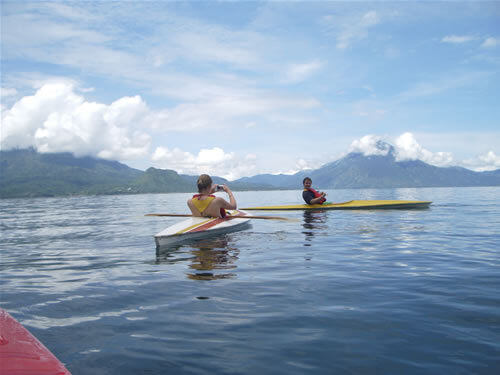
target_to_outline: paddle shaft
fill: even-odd
[[[293,220],[291,219],[282,217],[272,216],[262,216],[246,215],[244,216],[226,216],[226,218],[231,219],[243,218],[256,219],[281,220],[288,221]],[[195,216],[188,214],[169,214],[153,213],[151,214],[145,214],[145,216],[149,216],[168,217],[195,217]]]

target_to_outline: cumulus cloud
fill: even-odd
[[[145,158],[149,158],[153,135],[164,140],[164,136],[172,132],[189,132],[195,129],[212,129],[240,126],[259,126],[251,120],[251,116],[264,115],[272,119],[283,108],[306,109],[316,107],[319,103],[313,99],[305,101],[287,97],[276,98],[249,96],[217,96],[207,101],[185,102],[173,107],[156,110],[150,109],[140,96],[123,97],[109,104],[90,101],[84,97],[85,90],[80,89],[77,82],[63,79],[59,80],[53,79],[40,85],[33,95],[25,96],[18,100],[10,107],[1,109],[2,129],[0,141],[2,149],[34,147],[41,152],[71,152],[77,156],[90,155],[119,161],[138,161],[143,167]],[[170,149],[157,148],[153,158],[159,167],[174,169],[196,174],[202,172],[216,174],[232,179],[251,174],[256,169],[257,157],[251,154],[243,156],[225,152],[219,148],[205,149],[194,155],[176,148]]]
[[[24,97],[15,103],[10,109],[2,110],[2,124],[1,143],[2,149],[8,149],[16,147],[23,148],[33,146],[41,152],[71,152],[78,156],[89,155],[110,159],[125,160],[143,156],[147,153],[151,140],[149,135],[143,132],[135,125],[145,118],[149,110],[145,104],[139,96],[122,98],[109,105],[86,101],[84,97],[76,93],[73,84],[66,82],[52,82],[44,85],[36,91],[34,95]]]
[[[465,160],[464,163],[465,166],[472,169],[476,171],[489,171],[493,170],[500,169],[500,156],[496,155],[492,150],[482,155],[479,155],[477,158]]]
[[[303,159],[298,159],[296,163],[296,167],[299,171],[302,170],[312,169],[307,161]]]
[[[394,143],[393,149],[395,157],[397,161],[410,160],[421,160],[429,164],[440,166],[449,166],[453,161],[453,157],[451,153],[447,152],[432,152],[422,147],[415,138],[412,133],[406,132],[398,137],[393,141],[386,142],[383,137],[375,135],[367,135],[357,140],[353,141],[348,152],[359,152],[366,156],[373,155],[386,155],[390,152],[392,147],[389,143]]]
[[[280,175],[278,174],[291,175],[292,175],[302,171],[310,170],[318,168],[318,166],[322,164],[312,160],[308,160],[301,158],[300,158],[295,161],[295,165],[291,169],[285,170],[274,171],[270,174]],[[324,163],[324,160],[322,160],[322,163]]]
[[[440,167],[447,167],[457,165],[477,171],[488,171],[495,170],[500,168],[500,157],[493,150],[473,158],[465,160],[455,160],[452,153],[443,151],[433,152],[426,149],[419,144],[414,135],[410,132],[406,132],[392,139],[376,135],[367,135],[359,139],[353,141],[348,152],[359,152],[366,156],[373,155],[387,155],[391,149],[391,143],[393,146],[393,150],[396,161],[415,160],[420,160],[426,163]]]
[[[183,151],[178,148],[171,149],[164,147],[157,147],[152,156],[152,160],[157,168],[172,169],[180,173],[193,174],[197,175],[204,173],[220,176],[229,180],[233,180],[245,176],[249,176],[256,168],[255,164],[257,157],[253,154],[248,154],[242,157],[237,155],[233,152],[226,153],[223,149],[216,147],[209,149],[201,149],[196,155],[190,152]]]
[[[439,166],[449,166],[453,161],[453,157],[451,153],[447,152],[432,152],[425,149],[418,143],[412,133],[407,132],[395,139],[396,159],[397,161],[406,160],[421,160],[429,164]]]
[[[374,135],[367,135],[357,140],[354,140],[349,148],[349,152],[358,152],[364,154],[365,156],[374,155],[387,155],[390,150],[390,146],[382,140],[382,137]]]
[[[493,151],[489,151],[488,153],[479,156],[479,160],[483,162],[486,165],[482,165],[479,169],[480,170],[495,170],[500,168],[500,156],[497,156]]]

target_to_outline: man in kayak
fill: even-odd
[[[311,178],[307,177],[305,177],[303,181],[304,190],[303,191],[303,197],[304,201],[308,204],[323,204],[326,200],[326,193],[322,192],[318,192],[310,186],[313,184]]]
[[[202,173],[197,180],[198,194],[193,195],[187,202],[189,208],[194,216],[203,217],[218,217],[222,218],[226,216],[225,210],[229,209],[233,210],[237,208],[237,204],[232,192],[227,185],[214,185],[210,176]],[[217,191],[225,191],[229,197],[229,202],[222,198],[212,195]]]

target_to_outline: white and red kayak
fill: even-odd
[[[240,210],[228,210],[226,218],[189,217],[190,218],[166,228],[154,236],[157,247],[164,247],[170,245],[175,244],[189,240],[194,240],[232,232],[244,229],[250,226],[250,219],[247,212]]]
[[[50,351],[25,328],[8,313],[4,310],[0,308],[0,375],[72,375],[64,366]]]

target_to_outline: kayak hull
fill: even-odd
[[[250,226],[250,219],[245,217],[249,213],[239,210],[228,211],[228,216],[225,218],[192,217],[179,223],[173,225],[163,230],[154,236],[157,248],[160,248],[185,242],[233,232],[245,229]]]
[[[273,210],[271,211],[280,210],[337,210],[360,209],[415,209],[428,208],[432,202],[428,201],[393,200],[354,200],[340,203],[315,204],[311,205],[304,204],[290,205],[268,206],[254,207],[244,208],[244,210]]]
[[[39,375],[72,375],[64,366],[49,350],[24,327],[6,311],[0,308],[0,374],[11,375],[36,374]]]

